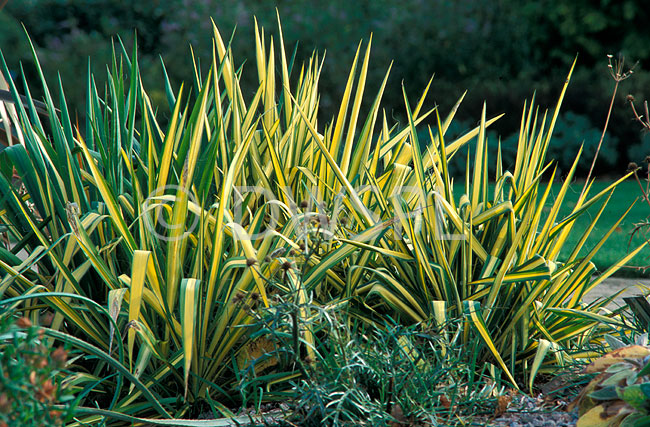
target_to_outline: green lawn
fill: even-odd
[[[647,221],[650,216],[650,206],[641,198],[642,194],[636,180],[630,179],[620,185],[614,193],[582,251],[583,254],[592,249],[595,244],[600,240],[621,217],[633,202],[638,199],[631,210],[593,259],[600,272],[644,242],[644,232],[650,240],[650,229],[640,229],[630,243],[630,238],[636,224]],[[562,252],[567,255],[581,237],[581,233],[589,226],[592,216],[596,214],[601,205],[600,203],[595,206],[576,224],[567,244],[567,250]],[[582,187],[583,182],[576,182],[571,188],[565,199],[565,203],[561,214],[566,215],[574,208]],[[650,246],[641,252],[627,264],[633,266],[650,266]],[[639,277],[650,277],[650,270],[646,272],[632,268],[624,268],[617,273],[618,276]],[[600,181],[594,183],[590,194],[594,195],[608,186],[611,181]],[[552,190],[556,195],[560,188],[560,184],[556,184]]]

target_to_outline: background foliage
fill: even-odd
[[[92,56],[98,84],[106,77],[101,65],[110,62],[110,40],[119,34],[129,46],[136,27],[144,81],[157,88],[162,88],[162,75],[158,56],[162,55],[173,83],[193,79],[187,68],[191,43],[197,56],[207,61],[211,55],[209,15],[227,35],[237,26],[233,47],[241,61],[254,59],[254,52],[248,41],[253,29],[253,15],[263,27],[274,28],[276,5],[281,13],[288,50],[298,42],[297,58],[307,58],[315,48],[340,61],[326,61],[321,82],[322,94],[320,105],[325,117],[333,117],[342,93],[338,77],[347,74],[358,41],[374,33],[373,61],[378,64],[394,63],[383,104],[391,114],[403,122],[405,116],[400,84],[407,81],[408,96],[415,96],[435,72],[431,93],[444,110],[450,108],[465,88],[470,90],[457,117],[475,127],[484,99],[489,99],[488,112],[494,114],[509,111],[508,115],[495,124],[494,131],[505,139],[517,131],[521,102],[535,90],[540,104],[551,105],[572,61],[579,54],[578,66],[565,102],[564,112],[580,115],[580,130],[602,128],[612,84],[606,69],[606,54],[624,54],[630,64],[640,60],[634,77],[623,83],[617,99],[606,145],[620,153],[613,170],[604,152],[599,167],[602,172],[623,171],[629,160],[640,161],[647,153],[637,127],[630,125],[631,115],[624,102],[628,91],[645,100],[650,76],[644,69],[650,56],[650,36],[645,29],[649,11],[641,0],[611,1],[578,1],[546,0],[521,4],[514,0],[501,0],[488,2],[407,0],[403,2],[379,0],[313,2],[304,0],[267,2],[227,0],[189,0],[153,1],[137,4],[125,1],[91,0],[32,0],[28,1],[10,1],[0,15],[0,47],[7,53],[11,72],[19,73],[19,62],[30,57],[20,24],[24,23],[37,46],[46,75],[60,70],[64,84],[76,81],[74,69],[85,69],[88,55]],[[69,85],[67,97],[72,109],[83,115],[84,96],[82,85]],[[252,94],[258,88],[254,67],[245,67],[241,86]],[[380,85],[385,69],[373,66],[367,74],[371,94]],[[150,93],[154,105],[165,105],[162,89]],[[577,173],[584,173],[591,159],[587,149]],[[586,145],[598,143],[596,133],[583,133]],[[635,158],[631,159],[627,147],[634,145]],[[28,75],[36,71],[26,65]]]

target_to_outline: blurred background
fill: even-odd
[[[244,61],[254,59],[253,17],[277,38],[276,6],[280,12],[287,49],[296,48],[295,74],[315,50],[327,53],[321,80],[321,112],[327,119],[335,114],[358,42],[374,34],[367,97],[370,102],[391,61],[395,61],[383,101],[388,116],[404,124],[402,81],[411,99],[418,96],[435,73],[428,105],[440,105],[443,117],[465,90],[469,90],[450,132],[455,135],[476,125],[484,100],[489,116],[508,113],[492,127],[489,140],[493,154],[500,138],[506,163],[511,163],[523,102],[535,93],[538,105],[553,107],[573,59],[579,56],[550,152],[564,169],[570,165],[581,143],[586,143],[580,173],[586,175],[605,120],[614,83],[609,73],[607,55],[625,56],[626,69],[638,61],[632,76],[621,83],[614,105],[613,114],[597,167],[598,176],[621,176],[630,160],[640,163],[650,152],[650,137],[642,132],[625,100],[632,93],[638,102],[648,98],[650,90],[650,13],[643,0],[546,0],[523,2],[516,0],[400,0],[341,0],[319,1],[291,0],[155,0],[147,2],[96,0],[9,0],[0,14],[0,48],[15,78],[20,75],[21,63],[29,82],[37,80],[23,24],[31,36],[50,84],[55,86],[58,71],[71,107],[82,122],[88,56],[99,84],[112,55],[112,42],[119,35],[129,50],[137,36],[141,69],[148,91],[163,115],[167,111],[160,57],[175,85],[193,80],[189,44],[198,58],[211,59],[211,16],[226,38],[236,29],[232,44],[236,62],[244,65],[243,82],[250,95],[256,88],[256,70]],[[33,97],[40,99],[39,87],[31,87]]]

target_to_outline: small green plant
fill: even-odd
[[[407,328],[394,324],[366,330],[351,330],[340,320],[333,324],[328,340],[317,353],[316,359],[304,361],[308,375],[296,384],[297,402],[294,413],[301,419],[307,420],[306,425],[368,425],[423,424],[449,423],[458,416],[485,414],[493,411],[497,396],[505,393],[505,388],[494,383],[486,370],[476,369],[459,344],[431,331],[422,331],[420,326]]]
[[[240,383],[242,395],[251,396],[250,404],[259,409],[262,399],[289,402],[284,414],[290,426],[294,422],[304,426],[348,426],[356,425],[381,426],[422,424],[427,425],[449,424],[476,415],[488,415],[493,411],[498,397],[506,394],[506,388],[491,375],[489,365],[482,368],[477,367],[473,352],[461,345],[462,321],[437,327],[420,324],[407,327],[394,322],[377,325],[365,325],[356,321],[354,315],[341,307],[325,309],[314,305],[280,301],[260,316],[254,350],[255,359],[250,361]],[[307,342],[300,338],[300,330],[314,330],[314,347],[307,351]],[[310,318],[301,320],[294,314],[307,309],[313,313]],[[274,385],[270,389],[261,387],[270,380]],[[268,370],[273,365],[276,372]]]
[[[51,350],[43,343],[44,335],[42,329],[34,325],[25,317],[14,320],[5,316],[0,321],[0,427],[13,426],[61,426],[73,416],[75,407],[75,398],[65,386],[61,375],[64,371],[68,357],[67,351],[61,346]]]

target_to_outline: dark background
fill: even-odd
[[[141,72],[152,100],[164,110],[166,105],[160,59],[161,55],[174,84],[193,79],[189,44],[199,58],[211,59],[211,16],[226,39],[237,25],[233,46],[236,63],[244,63],[243,86],[250,95],[256,88],[253,17],[277,38],[275,7],[280,11],[287,50],[291,53],[297,42],[297,65],[308,60],[313,50],[327,53],[321,81],[321,117],[328,118],[335,114],[358,42],[374,33],[367,99],[373,98],[391,60],[395,60],[383,103],[389,116],[404,124],[403,81],[411,99],[417,97],[435,72],[428,105],[440,105],[443,117],[465,90],[469,91],[450,132],[458,133],[476,124],[485,100],[490,116],[505,112],[506,116],[495,124],[489,138],[493,154],[500,136],[506,164],[513,149],[524,100],[536,93],[537,103],[544,107],[553,107],[574,57],[579,57],[551,148],[551,155],[566,169],[584,140],[586,152],[580,166],[585,176],[605,119],[614,83],[607,67],[607,55],[625,55],[627,65],[639,62],[632,77],[621,83],[597,171],[600,176],[619,176],[630,161],[641,162],[650,151],[650,138],[642,133],[624,99],[631,92],[639,102],[648,97],[650,82],[650,16],[644,0],[544,0],[533,2],[510,0],[481,1],[359,0],[306,1],[302,0],[177,0],[144,2],[95,0],[10,0],[0,14],[0,47],[15,77],[20,74],[20,62],[33,86],[37,80],[22,22],[32,38],[51,86],[56,86],[57,70],[61,76],[70,106],[83,116],[86,68],[89,55],[98,84],[103,84],[107,64],[112,56],[112,42],[118,34],[129,48],[137,28]],[[33,96],[40,98],[39,87],[31,87]]]

